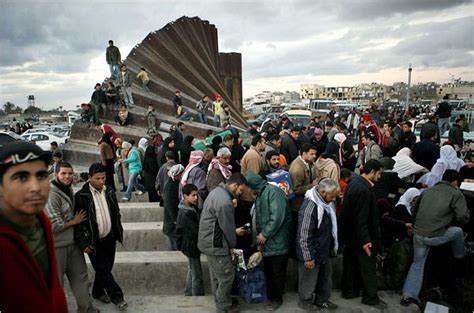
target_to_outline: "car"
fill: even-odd
[[[2,147],[6,144],[13,141],[19,140],[23,140],[23,138],[17,134],[13,132],[9,131],[1,131],[0,134],[0,147]]]
[[[290,120],[293,124],[295,126],[305,127],[309,125],[311,121],[312,116],[312,112],[309,110],[289,110],[282,113],[281,112],[281,116],[283,115],[287,115]]]
[[[50,150],[50,144],[53,142],[57,142],[58,144],[59,145],[67,143],[69,137],[59,137],[51,134],[47,132],[42,132],[38,133],[34,133],[20,136],[26,140],[33,142],[44,150]]]
[[[33,129],[29,129],[22,133],[21,136],[26,135],[27,135],[35,133],[49,132],[49,128],[31,128]]]

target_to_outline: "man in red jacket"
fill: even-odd
[[[51,155],[34,144],[22,141],[15,141],[4,146],[0,151],[0,245],[1,249],[0,264],[0,312],[5,313],[21,312],[26,313],[67,313],[67,305],[65,296],[59,280],[55,251],[50,222],[43,210],[48,199],[50,189],[47,168],[51,161]]]

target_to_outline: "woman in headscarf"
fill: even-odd
[[[143,137],[139,140],[138,145],[138,150],[140,154],[140,158],[143,164],[146,149],[148,146],[148,139]]]
[[[180,200],[179,199],[179,189],[180,179],[183,172],[185,168],[180,164],[172,166],[168,172],[168,175],[170,178],[166,183],[163,190],[164,215],[163,222],[163,232],[167,237],[168,251],[174,251],[178,250],[176,240],[176,224],[179,208],[178,208]]]
[[[115,191],[114,176],[114,162],[115,158],[114,149],[115,148],[111,140],[112,134],[111,132],[106,132],[102,137],[99,143],[100,158],[102,165],[104,165],[106,169],[106,185],[110,187],[111,189]]]
[[[442,178],[444,172],[448,169],[459,171],[465,164],[462,160],[458,158],[456,152],[452,146],[448,145],[443,145],[440,150],[440,157],[435,164],[430,172],[424,175],[417,181],[423,183],[429,187],[431,187],[438,183]]]
[[[315,127],[314,130],[314,136],[311,137],[310,142],[315,148],[316,146],[316,158],[319,158],[321,155],[326,149],[326,147],[328,143],[328,139],[326,134],[322,128],[320,127]]]
[[[186,135],[184,139],[182,144],[180,148],[180,158],[181,158],[179,163],[183,165],[186,168],[189,162],[190,157],[191,153],[194,149],[192,146],[192,143],[194,139],[194,137],[190,135]]]
[[[344,133],[338,133],[334,136],[334,140],[338,145],[338,152],[335,156],[337,161],[341,167],[351,169],[349,170],[354,171],[356,162],[355,152],[354,149]]]
[[[392,158],[395,162],[393,167],[393,171],[397,173],[398,177],[401,179],[407,179],[413,181],[411,176],[418,173],[426,173],[428,170],[422,166],[414,162],[411,157],[412,151],[408,148],[403,148],[398,151],[396,155]]]
[[[161,148],[158,154],[158,164],[160,168],[164,163],[168,162],[167,161],[165,155],[167,151],[172,151],[174,154],[174,159],[177,163],[179,160],[179,155],[175,146],[175,140],[173,136],[170,136],[165,139]]]
[[[180,198],[182,195],[182,189],[185,185],[190,184],[195,185],[198,189],[199,199],[198,204],[198,208],[201,210],[204,201],[208,193],[206,181],[206,172],[199,166],[203,159],[204,152],[200,150],[196,150],[191,152],[188,165],[185,169],[181,178],[180,189]]]
[[[418,200],[420,196],[420,191],[415,188],[409,188],[402,196],[393,210],[390,210],[382,215],[380,224],[383,244],[387,254],[383,267],[385,288],[395,290],[399,290],[402,286],[411,264],[412,258],[411,238],[413,234],[413,225],[414,219],[412,215],[413,208],[417,205]]]
[[[156,151],[154,146],[148,146],[145,151],[145,154],[143,164],[143,170],[144,186],[146,191],[148,192],[149,202],[159,202],[160,199],[156,190],[155,185],[156,177],[158,173],[159,167],[158,169],[158,164]]]

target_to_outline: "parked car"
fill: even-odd
[[[4,146],[6,144],[13,141],[19,140],[23,140],[23,138],[15,133],[10,131],[1,131],[0,134],[0,148]]]
[[[20,136],[22,137],[26,140],[33,142],[44,150],[49,150],[51,142],[57,142],[58,144],[59,145],[64,144],[68,141],[68,137],[61,137],[53,135],[47,132],[43,132],[39,133],[34,133]]]
[[[34,133],[38,133],[49,132],[49,128],[31,128],[33,129],[29,129],[22,133],[21,136],[26,135],[32,134]]]

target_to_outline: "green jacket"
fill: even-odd
[[[465,198],[462,192],[457,188],[445,181],[441,181],[434,186],[428,189],[422,194],[418,208],[414,213],[415,218],[414,229],[414,234],[429,237],[437,237],[441,236],[445,233],[446,229],[456,223],[463,224],[467,224],[470,217]]]
[[[290,221],[288,204],[285,193],[279,188],[268,183],[252,171],[247,171],[246,176],[249,187],[257,192],[257,196],[255,204],[256,225],[257,236],[260,232],[265,236],[266,240],[263,251],[264,256],[282,255],[288,253],[289,249],[289,223]]]

